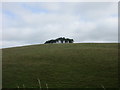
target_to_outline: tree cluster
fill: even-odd
[[[60,38],[49,40],[45,42],[45,44],[54,43],[73,43],[75,41],[72,39],[67,38],[63,37],[60,37]]]

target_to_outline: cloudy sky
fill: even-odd
[[[2,47],[11,47],[23,45],[36,44],[43,44],[46,40],[50,39],[54,39],[60,37],[74,38],[75,43],[90,42],[117,42],[118,40],[118,3],[116,2],[65,2],[35,2],[37,3],[31,2],[5,2],[3,3],[2,4],[2,23],[3,27],[2,38]]]

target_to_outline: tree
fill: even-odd
[[[52,43],[52,44],[55,43],[60,43],[58,42],[63,43],[73,43],[75,41],[72,39],[67,38],[63,37],[60,37],[60,38],[49,40],[45,42],[45,44]]]
[[[56,43],[56,40],[52,40],[54,39],[50,40],[50,43]]]
[[[69,39],[67,37],[65,41],[67,43],[69,43]]]
[[[69,43],[73,43],[75,41],[73,39],[69,39]]]
[[[69,40],[65,39],[65,43],[68,43],[68,41]]]
[[[56,39],[62,43],[63,43],[63,41],[62,37]]]

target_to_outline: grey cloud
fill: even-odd
[[[63,36],[66,37],[72,38],[76,41],[74,42],[89,41],[117,41],[117,16],[115,17],[111,16],[113,15],[117,15],[116,6],[114,6],[118,3],[36,3],[4,3],[3,6],[3,11],[7,10],[16,15],[17,16],[13,19],[9,14],[3,13],[3,39],[5,43],[4,44],[5,47],[20,45],[31,44],[40,43],[44,43],[46,40]],[[33,9],[31,11],[31,7],[32,8],[39,10],[34,12],[33,13]],[[43,11],[38,12],[42,8]],[[42,12],[45,10],[49,11],[47,12]],[[12,43],[14,44],[10,44],[10,42]]]

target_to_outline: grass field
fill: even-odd
[[[22,47],[8,48],[2,50],[3,52],[2,66],[3,78],[3,88],[16,88],[17,86],[22,87],[24,83],[24,86],[29,88],[32,87],[39,87],[37,79],[39,78],[41,82],[41,86],[44,88],[47,82],[49,88],[101,88],[99,87],[103,86],[106,88],[113,88],[118,87],[118,44],[112,43],[106,44],[108,43],[76,43],[74,44],[47,44],[26,46]]]

